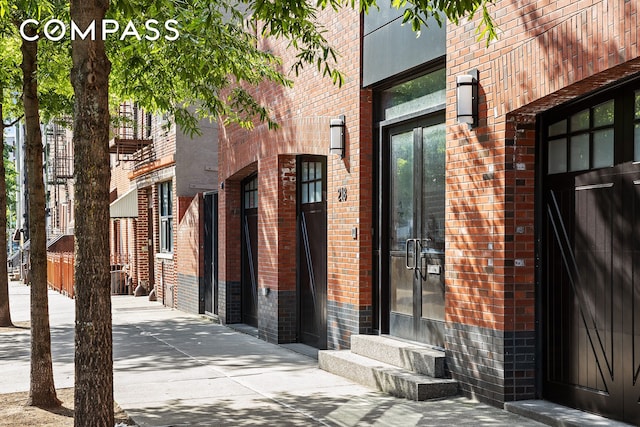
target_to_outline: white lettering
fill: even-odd
[[[145,35],[145,39],[150,41],[154,41],[158,40],[160,36],[160,32],[158,31],[156,27],[158,23],[158,21],[154,19],[150,19],[145,22],[145,27],[148,33],[152,33],[154,35],[152,36],[148,35],[150,34]]]
[[[52,41],[58,41],[62,40],[65,36],[67,28],[65,24],[61,21],[57,19],[52,19],[47,21],[44,27],[44,33],[47,38]],[[49,29],[52,27],[53,25],[53,29]]]
[[[87,37],[87,36],[91,35],[90,40],[95,40],[95,36],[96,26],[95,21],[93,21],[89,24],[84,33],[83,33],[75,23],[75,22],[71,21],[71,26],[70,24],[71,32],[71,40],[76,40],[76,35],[80,37],[84,41]]]
[[[170,24],[177,25],[179,25],[178,24],[177,20],[172,19],[165,21],[164,26],[166,30],[173,33],[175,35],[171,36],[165,35],[165,39],[169,41],[174,41],[178,39],[179,37],[179,33],[177,29]]]
[[[21,25],[20,26],[19,31],[22,38],[27,41],[34,41],[39,39],[39,35],[30,36],[26,35],[24,31],[25,27],[29,24],[33,24],[38,27],[39,23],[40,22],[34,19],[28,19],[24,21],[23,21]]]
[[[112,34],[117,33],[120,27],[118,22],[116,20],[110,19],[106,19],[102,21],[102,41],[106,40],[107,34]],[[109,29],[109,24],[113,26]]]
[[[81,29],[75,22],[71,21],[67,24],[59,19],[51,19],[43,24],[42,33],[46,39],[56,42],[63,40],[67,35],[70,27],[70,39],[73,41],[78,39],[95,41],[99,30],[102,41],[106,40],[110,34],[115,34],[122,41],[134,36],[139,42],[143,37],[132,20],[128,21],[121,32],[119,22],[113,19],[105,19],[100,22],[91,21],[85,29]],[[19,25],[19,32],[23,40],[31,42],[38,40],[42,36],[37,32],[41,24],[37,19],[26,19]],[[149,19],[144,22],[145,33],[144,38],[149,41],[156,41],[163,35],[161,24],[157,19]],[[180,37],[178,20],[170,19],[163,23],[164,29],[164,38],[168,41],[175,41]]]
[[[129,21],[126,26],[120,37],[120,40],[124,40],[127,36],[135,36],[137,40],[141,40],[141,37],[132,21]]]

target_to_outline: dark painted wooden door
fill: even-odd
[[[208,193],[204,195],[204,312],[218,315],[218,306],[217,301],[218,291],[217,274],[218,260],[217,256],[218,250],[217,244],[218,236],[218,217],[217,213],[218,205],[218,193]]]
[[[258,269],[258,196],[257,175],[253,175],[244,181],[242,185],[242,270],[241,278],[242,308],[242,322],[252,326],[258,326],[258,297],[257,293]]]
[[[639,381],[640,366],[640,164],[625,163],[616,166],[577,174],[562,174],[548,178],[545,193],[545,281],[543,300],[545,317],[544,386],[545,397],[562,403],[640,425],[640,387]]]
[[[303,156],[298,159],[298,263],[299,315],[299,337],[301,342],[317,348],[324,349],[327,345],[327,322],[326,318],[327,290],[327,223],[326,200],[326,158],[317,156]]]
[[[410,123],[388,130],[387,139],[388,176],[387,180],[388,256],[388,273],[390,310],[389,319],[389,331],[391,335],[444,347],[445,255],[445,127],[441,116],[428,120]]]

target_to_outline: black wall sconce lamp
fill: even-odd
[[[470,71],[466,74],[456,76],[456,92],[457,114],[457,119],[459,123],[467,123],[470,128],[476,127],[478,124],[478,70],[476,69]]]
[[[339,155],[341,159],[344,158],[345,152],[345,115],[341,115],[336,119],[331,119],[330,124],[330,148],[329,150],[330,154],[335,154]]]

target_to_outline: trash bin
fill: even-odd
[[[126,274],[124,270],[112,270],[111,273],[111,295],[121,295],[126,294]]]

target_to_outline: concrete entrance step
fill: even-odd
[[[444,351],[422,347],[410,342],[403,341],[385,336],[365,335],[351,335],[351,352],[363,356],[414,372],[436,378],[445,378],[445,361],[446,359]]]
[[[425,400],[456,395],[458,391],[458,386],[456,381],[450,379],[434,378],[424,375],[407,371],[386,363],[355,354],[348,350],[327,350],[318,352],[318,361],[320,369],[339,375],[371,388],[380,390],[395,396],[415,400]]]
[[[616,427],[631,427],[631,424],[616,421],[596,415],[543,400],[524,400],[526,401],[507,402],[503,405],[505,410],[534,420],[550,426],[563,427],[595,427],[599,426]]]

